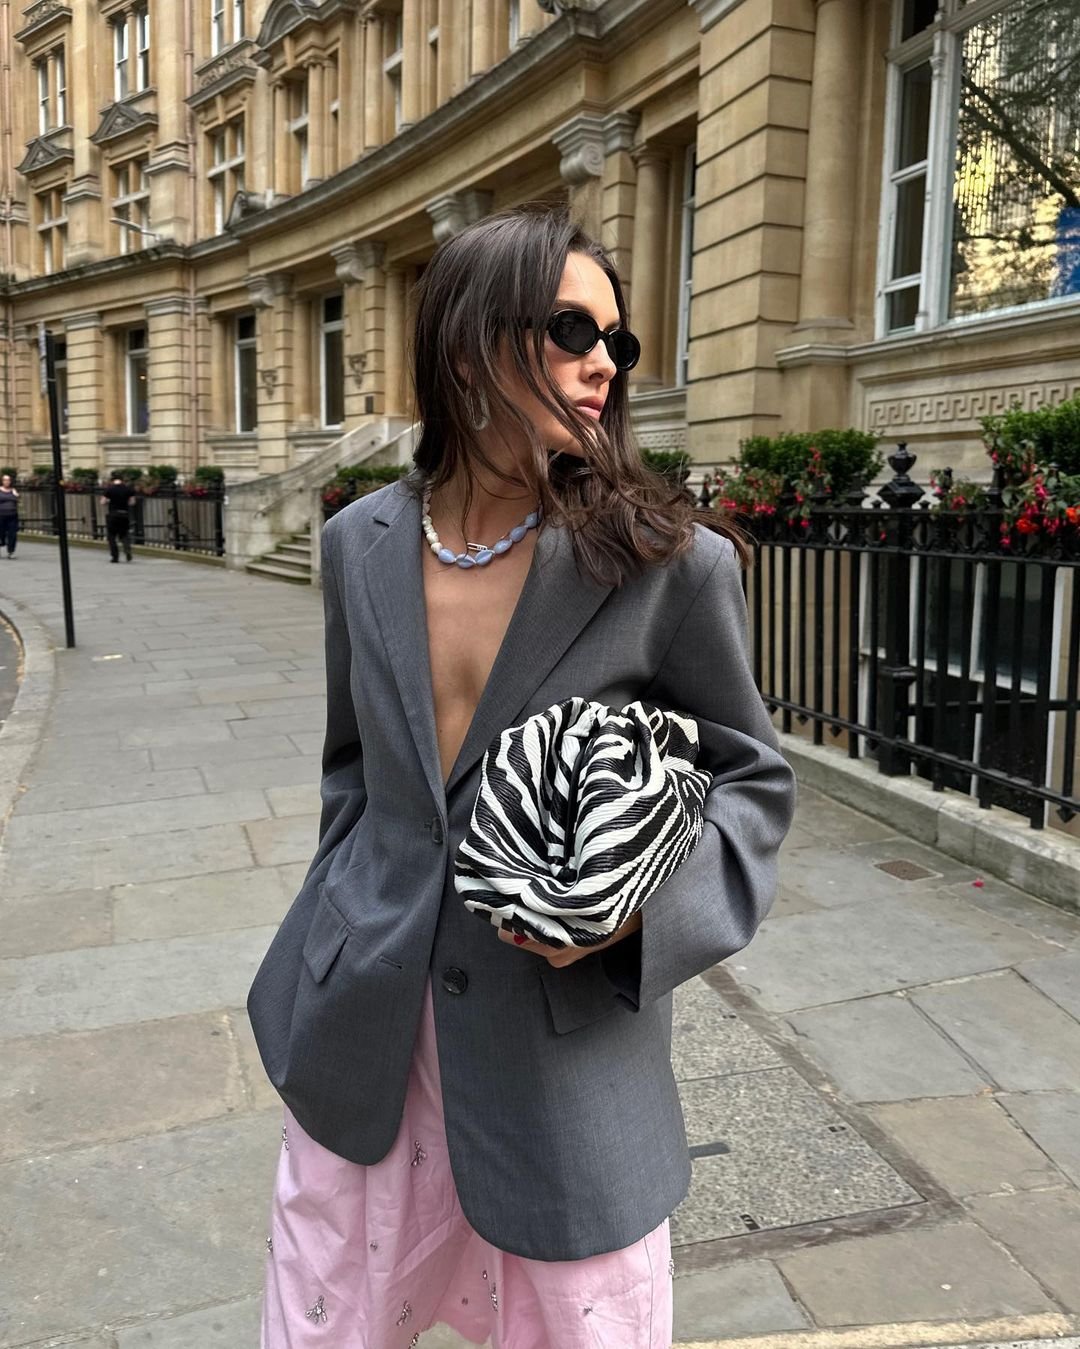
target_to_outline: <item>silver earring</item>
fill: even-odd
[[[474,430],[479,432],[485,429],[490,423],[490,410],[485,396],[482,390],[470,390],[466,396],[466,402],[469,419]]]

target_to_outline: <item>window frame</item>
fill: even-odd
[[[67,100],[66,55],[65,46],[61,43],[49,54],[53,68],[53,95],[55,103],[55,126],[60,127],[67,126]]]
[[[151,38],[150,15],[148,0],[142,0],[132,10],[132,22],[135,32],[135,48],[136,92],[142,92],[151,87]]]
[[[53,185],[34,194],[38,218],[35,232],[39,242],[38,246],[44,275],[53,275],[66,269],[67,235],[68,220],[64,208],[66,185]]]
[[[128,16],[125,11],[111,18],[113,41],[114,101],[122,101],[130,92],[130,44],[128,27]]]
[[[209,150],[206,176],[211,188],[211,200],[213,212],[214,234],[221,234],[225,228],[231,199],[244,188],[246,160],[245,115],[241,114],[210,129],[206,134]],[[216,157],[218,145],[222,151],[221,158]]]
[[[149,356],[150,352],[148,327],[143,323],[123,330],[124,365],[125,371],[125,423],[127,435],[143,435],[149,433],[150,421],[149,377]],[[144,401],[146,426],[139,430],[137,424],[138,420],[134,398],[136,390],[134,377],[136,363],[143,363],[146,372]],[[133,347],[132,338],[140,331],[143,335],[143,344],[139,347]]]
[[[309,155],[311,118],[309,72],[306,67],[301,70],[300,75],[288,80],[286,87],[290,114],[286,119],[286,132],[291,137],[293,160],[297,174],[298,191],[303,192],[309,175],[310,161]],[[292,107],[294,100],[299,111],[293,112]]]
[[[235,431],[239,434],[249,434],[257,431],[258,425],[257,326],[257,318],[253,311],[235,314],[232,324],[233,352],[233,418]],[[243,426],[243,409],[244,405],[242,371],[243,365],[242,354],[248,350],[255,353],[255,367],[253,371],[254,419],[251,426]],[[240,337],[240,323],[246,320],[252,320],[252,332],[250,337]]]
[[[110,202],[111,214],[115,221],[124,220],[128,225],[114,224],[120,236],[118,252],[123,255],[143,250],[151,235],[150,202],[150,186],[148,178],[149,159],[145,156],[137,156],[110,164],[112,178],[113,194]],[[120,191],[120,175],[126,177],[126,191]],[[128,227],[138,225],[138,229]]]
[[[683,163],[683,189],[681,207],[679,295],[676,337],[676,387],[685,388],[689,382],[690,322],[693,287],[693,243],[696,196],[696,143],[691,142],[685,149]]]
[[[345,419],[344,376],[345,302],[344,291],[335,291],[321,296],[317,299],[319,322],[319,423],[322,428],[335,430],[343,427]],[[332,422],[328,419],[327,350],[327,336],[339,332],[342,352],[342,362],[340,374],[341,402],[341,420]],[[341,317],[336,320],[326,320],[326,303],[335,299],[341,302]]]
[[[227,29],[227,0],[210,0],[210,56],[216,56],[228,46]]]

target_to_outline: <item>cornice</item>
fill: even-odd
[[[258,68],[254,59],[255,46],[253,40],[245,38],[227,48],[196,68],[197,90],[184,101],[195,109],[230,89],[257,80]]]
[[[133,271],[153,268],[159,265],[185,261],[186,253],[184,246],[171,240],[126,254],[121,254],[77,265],[52,274],[9,283],[5,292],[12,297],[42,293],[52,290],[70,292],[71,288],[85,281],[93,281]]]
[[[256,54],[255,59],[260,65],[265,64],[272,48],[280,42],[290,33],[310,22],[321,26],[341,13],[355,13],[359,6],[359,0],[271,0],[255,40]]]
[[[154,129],[159,124],[156,112],[142,111],[123,101],[111,103],[104,111],[97,129],[89,138],[90,142],[99,146],[122,138],[128,135]]]
[[[34,44],[38,39],[45,35],[55,26],[70,23],[72,16],[71,6],[62,0],[38,0],[24,9],[25,26],[13,34],[14,40],[27,47]]]
[[[698,14],[701,31],[706,32],[722,19],[726,14],[739,6],[744,0],[686,0]]]
[[[71,141],[72,137],[71,128],[56,129],[34,138],[26,144],[26,153],[22,160],[16,167],[16,171],[26,177],[61,163],[73,161],[74,156]]]

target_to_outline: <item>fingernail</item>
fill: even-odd
[[[528,938],[520,934],[513,934],[513,940],[515,944],[520,945],[525,944]]]

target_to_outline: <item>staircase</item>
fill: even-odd
[[[312,582],[311,563],[311,533],[310,528],[304,532],[292,535],[287,541],[280,543],[274,551],[246,564],[245,570],[249,573],[270,577],[296,584],[310,586]]]

